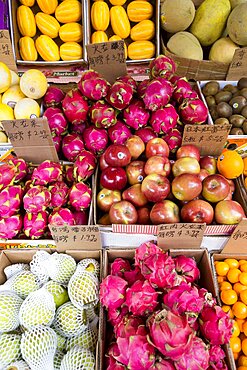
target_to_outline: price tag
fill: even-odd
[[[12,45],[10,37],[9,32],[8,30],[0,30],[0,61],[4,63],[13,71],[17,72],[17,68],[14,57],[13,52]]]
[[[237,226],[231,235],[228,241],[222,251],[222,253],[241,254],[247,254],[247,219],[242,219],[242,220]]]
[[[221,154],[225,145],[228,136],[231,128],[231,124],[215,125],[210,125],[206,124],[202,125],[192,125],[186,124],[184,127],[183,137],[182,141],[182,145],[192,144],[198,147],[202,156],[207,155],[217,156]]]
[[[126,75],[127,73],[124,45],[124,40],[117,41],[100,43],[86,45],[89,65],[90,68],[95,70],[99,72],[105,79],[111,83],[115,82],[117,77]]]
[[[38,164],[45,160],[51,160],[57,162],[59,161],[58,157],[52,138],[49,126],[46,118],[45,117],[41,118],[17,120],[8,120],[2,121],[2,125],[7,133],[16,154],[18,156],[25,159],[26,161]]]
[[[166,248],[164,249],[177,248],[200,248],[202,241],[206,225],[205,223],[175,223],[173,224],[166,224],[158,225],[158,229],[157,242],[158,246]]]
[[[102,248],[100,232],[98,226],[88,226],[84,225],[72,226],[55,226],[49,225],[50,230],[53,238],[56,243],[58,250],[63,251],[70,249],[98,250]]]
[[[240,79],[242,77],[246,76],[247,72],[247,47],[239,49],[238,48],[235,52],[227,74],[226,80],[232,81],[236,81]]]

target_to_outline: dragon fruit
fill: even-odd
[[[73,165],[65,165],[64,168],[64,177],[66,181],[69,185],[73,183],[74,182],[73,171]]]
[[[181,146],[182,140],[182,135],[180,131],[178,129],[174,128],[172,129],[170,129],[163,138],[167,144],[171,153],[175,153],[180,146]]]
[[[202,299],[203,298],[204,303],[204,307],[212,307],[216,305],[217,304],[216,299],[211,295],[213,294],[209,292],[204,288],[200,288],[199,291],[199,295]]]
[[[114,276],[108,275],[107,277],[103,279],[102,283],[100,285],[100,293],[99,291],[101,304],[107,308],[109,310],[118,308],[124,303],[126,290],[128,284],[125,280],[118,276]]]
[[[188,283],[190,283],[194,282],[199,279],[200,275],[200,271],[197,266],[195,259],[181,255],[174,258],[176,272],[180,275],[181,275],[184,280]]]
[[[14,182],[17,171],[15,165],[5,163],[0,166],[0,190],[1,190],[10,185]]]
[[[205,338],[213,345],[220,345],[228,343],[230,338],[232,334],[232,330],[233,324],[227,313],[224,312],[220,306],[216,305],[212,307],[207,307],[203,308],[199,318],[200,329],[203,336]]]
[[[99,100],[92,105],[89,112],[90,119],[91,121],[96,127],[101,128],[108,128],[113,125],[117,122],[117,118],[115,109],[103,100]]]
[[[177,113],[175,108],[170,104],[169,104],[163,108],[159,109],[152,113],[150,121],[150,123],[154,131],[158,134],[165,134],[169,132],[169,130],[174,128],[177,124],[179,119],[179,115]]]
[[[184,353],[175,363],[174,365],[175,365],[176,370],[203,370],[208,368],[209,364],[209,352],[207,346],[203,341],[201,338],[195,336],[192,340],[191,343],[191,347],[189,351]]]
[[[81,82],[87,80],[94,78],[96,78],[100,77],[100,74],[96,71],[92,69],[87,70],[83,71],[81,76],[81,80],[80,80]]]
[[[49,215],[48,222],[48,223],[54,226],[73,225],[75,225],[75,219],[72,212],[67,208],[60,208],[55,210]]]
[[[144,94],[143,99],[145,106],[145,108],[151,110],[151,111],[155,111],[167,105],[168,104],[171,97],[172,96],[173,88],[172,84],[168,81],[164,79],[160,78],[157,78],[149,82],[146,89]]]
[[[149,315],[154,312],[155,309],[158,305],[158,294],[148,281],[136,281],[131,287],[127,289],[126,294],[126,300],[125,304],[129,307],[129,311],[133,312],[133,315],[140,316],[144,316]]]
[[[122,76],[117,78],[116,81],[118,81],[126,83],[131,86],[134,92],[138,91],[137,90],[137,83],[131,76],[127,74],[127,75]]]
[[[97,128],[93,126],[90,126],[84,130],[83,134],[83,138],[85,143],[85,147],[90,151],[97,156],[102,154],[105,150],[107,146],[108,142],[108,135],[106,130],[105,129]]]
[[[59,153],[61,149],[62,141],[62,137],[60,136],[52,136],[52,139],[57,153]]]
[[[224,360],[225,356],[225,353],[221,347],[219,346],[212,345],[209,349],[209,364],[211,368],[211,369],[218,370],[227,370],[228,368]]]
[[[86,150],[82,150],[80,154],[76,159],[75,164],[74,162],[73,173],[74,179],[79,182],[87,180],[94,172],[96,167],[96,158],[92,152]]]
[[[121,81],[116,81],[110,88],[107,95],[106,99],[108,103],[112,105],[115,109],[121,110],[127,107],[132,99],[133,95],[133,89],[128,83]]]
[[[108,128],[108,133],[110,141],[115,144],[124,144],[126,141],[132,134],[130,130],[122,121],[118,120],[114,126]]]
[[[51,199],[51,195],[49,191],[46,187],[39,185],[30,188],[26,193],[23,198],[23,205],[25,210],[30,213],[37,213],[43,211],[47,210],[46,209],[50,204]]]
[[[148,122],[150,117],[150,113],[142,106],[135,104],[131,103],[123,112],[124,122],[125,120],[126,125],[136,130],[147,125]]]
[[[167,56],[163,55],[159,55],[159,56],[152,60],[149,65],[151,78],[155,78],[159,76],[169,78],[175,73],[176,69],[176,65],[174,61],[170,58]]]
[[[147,325],[149,329],[151,342],[164,356],[172,360],[177,360],[187,352],[190,350],[192,344],[193,332],[189,325],[186,316],[178,316],[174,314],[170,311],[163,309],[162,311],[158,311],[149,317],[147,321]]]
[[[69,188],[68,187],[63,181],[58,181],[49,186],[48,189],[50,191],[51,197],[50,207],[53,208],[61,207],[66,204],[68,195]]]
[[[152,127],[147,126],[142,128],[141,128],[136,131],[135,134],[136,135],[140,137],[145,144],[150,140],[158,136],[157,133],[155,133]]]
[[[103,98],[107,95],[110,85],[104,78],[98,77],[93,77],[89,79],[81,79],[78,84],[78,88],[82,94],[82,95],[91,100],[97,101]]]
[[[107,319],[110,324],[114,327],[114,326],[119,324],[124,316],[127,315],[128,311],[128,307],[123,305],[123,306],[116,308],[111,308],[111,309],[107,311]]]
[[[156,356],[156,360],[154,366],[149,370],[176,370],[172,362],[169,360],[164,359],[160,356]]]
[[[124,278],[128,283],[129,286],[132,286],[137,280],[142,281],[144,281],[145,280],[143,274],[142,276],[141,271],[139,267],[138,266],[134,266],[130,271],[124,271]]]
[[[191,86],[186,77],[181,77],[175,82],[174,87],[174,89],[172,97],[176,102],[180,104],[182,103],[184,99],[189,98],[194,98],[198,96],[195,90],[193,90],[192,86]]]
[[[131,270],[131,266],[128,260],[118,257],[120,258],[116,258],[111,264],[110,267],[110,274],[116,276],[118,276],[124,278],[124,273],[125,271],[129,271]]]
[[[20,185],[12,185],[3,189],[0,193],[0,217],[3,218],[7,218],[15,214],[19,211],[21,204],[23,195],[23,191]]]
[[[146,79],[142,81],[141,81],[138,86],[137,89],[137,91],[138,97],[142,99],[143,98],[147,87],[150,81],[148,80],[150,79]]]
[[[5,219],[5,218],[0,219],[0,239],[11,239],[17,236],[17,234],[21,231],[22,227],[22,216],[19,214],[15,215],[13,215]]]
[[[80,135],[82,135],[86,127],[88,127],[88,125],[87,121],[85,122],[73,123],[70,127],[70,133],[74,133]]]
[[[62,168],[60,163],[54,162],[50,160],[45,160],[36,168],[34,170],[32,174],[31,178],[35,184],[36,185],[46,185],[56,181],[59,181],[62,177]]]
[[[69,202],[72,207],[77,211],[80,211],[86,209],[90,206],[92,198],[92,189],[86,184],[82,182],[74,184],[70,189],[69,192]]]
[[[73,211],[73,215],[75,219],[76,225],[87,225],[88,223],[88,212],[85,210],[81,210],[83,211]]]
[[[62,102],[62,107],[65,115],[69,122],[73,123],[72,124],[76,123],[85,122],[87,117],[88,109],[89,111],[89,106],[87,101],[82,95],[78,89],[73,89],[68,92]]]
[[[44,105],[47,107],[55,107],[59,105],[61,103],[65,96],[65,94],[60,88],[53,86],[49,86],[43,99]]]
[[[37,239],[41,238],[44,234],[47,228],[48,220],[48,216],[47,212],[43,211],[42,212],[31,214],[33,213],[27,213],[24,215],[23,224],[23,230],[26,236],[31,238],[32,239]]]
[[[184,99],[182,103],[179,107],[179,114],[181,119],[184,124],[200,124],[204,123],[207,119],[208,115],[208,110],[203,101],[197,97],[197,98],[188,99]]]
[[[135,251],[135,265],[141,267],[145,259],[150,256],[157,254],[164,253],[162,249],[157,246],[157,245],[150,241],[148,242],[142,243]]]
[[[10,159],[7,161],[8,165],[16,167],[15,168],[15,177],[14,181],[17,182],[21,181],[22,180],[26,177],[28,170],[28,166],[25,160],[21,158],[18,158],[14,157]]]
[[[145,323],[142,318],[134,316],[130,314],[124,316],[120,322],[114,327],[114,331],[116,338],[118,337],[127,338],[133,335],[146,335],[147,331],[145,327]]]
[[[75,133],[70,133],[72,134],[68,134],[63,138],[62,145],[62,152],[66,159],[72,162],[74,161],[84,148],[84,144],[80,136],[81,135],[79,135]]]
[[[61,109],[57,108],[49,107],[44,113],[44,117],[46,117],[47,118],[50,129],[53,136],[60,136],[66,134],[68,126],[68,125],[67,121]]]
[[[106,361],[106,370],[127,370],[127,367],[124,365],[118,362],[111,356],[107,356]]]

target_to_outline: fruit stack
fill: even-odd
[[[108,321],[106,333],[107,350],[105,356],[105,370],[119,369],[146,370],[156,369],[177,370],[200,369],[218,369],[226,370],[225,355],[222,345],[228,343],[232,333],[232,321],[216,302],[212,295],[205,287],[210,286],[210,271],[204,271],[205,282],[199,286],[200,271],[194,258],[180,254],[172,257],[161,249],[151,242],[144,243],[132,253],[134,260],[119,257],[111,260],[109,267],[109,274],[102,281],[100,288],[100,302],[106,308]]]
[[[97,259],[91,258],[80,259],[78,263],[71,255],[55,252],[50,254],[46,251],[39,251],[32,253],[31,263],[15,263],[4,268],[6,282],[0,286],[0,368],[8,370],[17,369],[50,370],[95,369],[95,353],[98,336],[98,320],[97,311],[100,265]]]

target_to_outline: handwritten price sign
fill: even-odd
[[[243,219],[237,226],[230,237],[223,250],[222,253],[233,253],[231,254],[237,253],[241,253],[246,254],[247,252],[247,219]]]
[[[12,46],[10,37],[9,32],[8,30],[0,30],[0,61],[3,62],[8,65],[9,68],[14,71],[17,72],[17,69],[14,58]]]

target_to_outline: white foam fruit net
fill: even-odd
[[[98,336],[98,331],[97,324],[98,320],[95,320],[95,321],[89,324],[87,329],[82,332],[79,336],[75,336],[67,339],[66,346],[66,351],[70,350],[76,346],[82,347],[90,350],[94,352],[96,347]]]
[[[17,273],[23,271],[29,271],[30,269],[29,265],[24,263],[16,263],[18,264],[13,264],[4,268],[4,272],[6,276],[7,280],[8,279]]]
[[[77,308],[69,301],[58,308],[56,312],[55,318],[53,324],[55,331],[61,335],[67,338],[78,335],[84,331],[87,328],[88,324],[85,311]]]
[[[23,301],[17,294],[11,291],[4,291],[0,292],[0,333],[13,331],[14,330],[19,326],[19,311]]]
[[[54,361],[54,370],[60,370],[61,363],[64,356],[64,353],[61,351],[57,350],[55,354]]]
[[[44,251],[37,251],[34,255],[30,263],[30,268],[31,272],[37,276],[42,283],[46,283],[49,279],[49,275],[47,270],[49,267],[49,260],[51,256],[48,252]]]
[[[4,369],[7,366],[12,362],[17,360],[20,359],[21,355],[20,345],[21,343],[21,335],[17,334],[9,334],[5,333],[7,334],[1,334],[0,337],[0,369]]]
[[[53,295],[54,300],[57,308],[68,301],[69,299],[67,291],[62,285],[52,280],[51,280],[44,284],[43,288],[44,288]]]
[[[95,318],[98,318],[98,316],[96,312],[96,310],[97,306],[93,306],[95,307],[90,307],[85,309],[87,318],[89,322],[91,322],[95,320]]]
[[[93,370],[95,367],[95,359],[94,355],[90,350],[79,347],[76,346],[68,352],[66,354],[63,358],[61,365],[60,370]]]
[[[48,273],[50,278],[55,281],[61,284],[66,285],[67,285],[71,277],[74,273],[76,269],[76,261],[71,256],[64,254],[60,254],[55,252],[50,256]]]
[[[33,326],[40,325],[51,325],[54,319],[55,315],[56,308],[53,296],[46,289],[42,288],[34,292],[30,293],[23,303],[20,308],[19,315],[20,324],[25,328],[30,330]]]
[[[54,370],[54,358],[57,346],[57,337],[55,331],[49,327],[39,325],[30,330],[25,332],[22,336],[21,343],[21,353],[23,358],[28,364],[32,370]]]
[[[7,366],[5,370],[30,370],[30,368],[26,362],[22,360],[18,360],[20,361],[16,361],[12,363],[8,366]]]
[[[64,351],[66,348],[66,344],[67,338],[63,336],[56,332],[56,331],[52,326],[53,330],[55,330],[57,337],[57,350],[62,351]]]
[[[82,260],[77,264],[77,270],[85,270],[92,273],[98,277],[100,272],[100,265],[98,261],[92,258],[86,258]]]
[[[68,285],[68,291],[69,297],[71,301],[77,308],[84,309],[90,307],[92,307],[96,305],[99,299],[99,281],[97,277],[93,274],[84,270],[84,271],[78,270],[71,278]]]
[[[41,286],[42,285],[37,276],[32,273],[33,272],[27,271],[22,271],[20,272],[15,274],[2,285],[0,287],[0,291],[5,290],[11,290],[15,292],[17,294],[23,299],[24,299],[32,292],[38,290]]]

